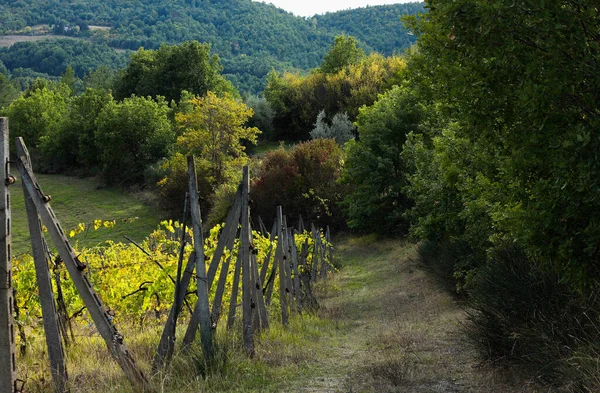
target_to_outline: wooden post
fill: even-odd
[[[227,242],[229,238],[233,237],[234,241],[239,222],[241,207],[241,190],[239,187],[234,202],[228,214],[224,227],[220,236],[207,274],[208,278],[208,291],[210,291],[219,263],[224,251]],[[194,340],[200,321],[200,308],[196,305],[190,319],[183,341],[183,345],[186,346],[190,345]],[[213,323],[217,321],[214,319]]]
[[[319,236],[317,231],[314,226],[314,225],[311,224],[311,229],[313,241],[313,257],[311,267],[311,279],[312,281],[316,281],[318,268],[319,264],[319,251],[318,240]]]
[[[68,392],[68,378],[64,355],[64,351],[55,304],[50,275],[48,267],[45,241],[43,237],[41,226],[36,208],[24,185],[23,190],[29,230],[32,247],[32,253],[34,261],[41,308],[42,312],[43,322],[54,389],[56,393]]]
[[[240,218],[241,204],[241,188],[238,188],[232,206],[229,211],[227,218],[220,237],[219,238],[207,275],[208,275],[208,288],[210,289],[214,280],[216,272],[218,267],[225,247],[230,237],[235,236]]]
[[[278,255],[279,272],[280,282],[280,300],[282,316],[282,324],[287,326],[288,322],[287,292],[286,289],[287,282],[286,278],[285,257],[285,237],[283,225],[283,221],[282,206],[277,206],[277,221],[278,235],[276,256]]]
[[[321,278],[325,279],[326,277],[327,279],[327,271],[328,265],[326,261],[325,254],[325,249],[326,245],[324,244],[323,243],[320,230],[319,228],[318,235],[318,239],[320,255],[320,259],[321,263],[320,269]]]
[[[300,284],[300,280],[298,264],[298,256],[297,247],[295,241],[295,235],[293,230],[290,230],[290,237],[291,255],[293,272],[294,276],[293,279],[294,289],[293,293],[296,300],[296,308],[299,313],[301,310],[301,304],[302,300]]]
[[[239,253],[236,261],[234,274],[234,278],[232,286],[232,291],[230,301],[228,317],[227,322],[227,328],[231,329],[234,325],[237,306],[237,301],[239,289],[240,279],[241,263],[241,259]]]
[[[257,327],[257,331],[261,329],[268,329],[269,325],[262,284],[258,270],[257,259],[258,250],[253,245],[251,235],[250,239],[251,247],[251,259],[252,277],[254,302],[255,306],[254,318],[259,319],[255,325]],[[252,234],[251,230],[249,234]]]
[[[249,356],[254,356],[254,347],[252,321],[252,291],[250,251],[249,200],[249,170],[246,165],[243,169],[242,192],[242,200],[241,219],[240,248],[239,253],[241,262],[242,274],[242,294],[243,326],[243,335],[244,347]]]
[[[273,248],[273,244],[276,234],[276,223],[274,223],[273,226],[270,236],[270,241],[269,250],[266,255],[261,268],[260,275],[260,281],[262,288],[266,287],[265,280],[269,265],[270,260],[272,255]]]
[[[189,194],[190,192],[190,206],[193,228],[193,235],[196,267],[197,287],[198,298],[197,302],[197,306],[200,318],[199,325],[204,359],[210,364],[214,357],[212,323],[210,317],[210,309],[208,295],[208,287],[205,262],[204,246],[201,221],[201,214],[199,202],[199,195],[194,158],[188,155]]]
[[[16,351],[14,333],[13,306],[12,268],[11,243],[11,216],[10,195],[8,187],[11,183],[9,169],[9,131],[7,118],[0,118],[0,158],[2,178],[0,180],[0,255],[0,392],[13,393],[17,391],[16,356]]]
[[[301,214],[299,217],[298,227],[298,231],[299,233],[303,233],[305,229],[305,226]]]
[[[259,223],[259,228],[261,232],[261,234],[265,237],[269,234],[267,231],[267,229],[261,217],[259,215],[258,219]]]
[[[152,391],[149,382],[123,343],[123,336],[112,323],[112,318],[108,313],[98,295],[92,287],[85,272],[86,266],[80,262],[71,247],[65,234],[49,204],[50,197],[43,193],[31,169],[27,151],[22,138],[17,138],[17,151],[22,153],[18,156],[17,164],[23,183],[41,218],[68,271],[75,286],[93,320],[98,331],[105,341],[112,354],[123,370],[130,382],[140,391]]]
[[[232,252],[230,252],[229,258],[222,264],[220,276],[217,285],[213,302],[212,315],[212,320],[215,325],[220,318],[222,306],[222,300],[229,271],[230,262],[232,258]],[[231,251],[233,250],[234,243],[236,238],[237,229],[240,219],[241,199],[240,202],[240,209],[236,209],[236,216],[234,221],[233,221],[236,231],[233,231],[227,240],[226,248]],[[224,231],[221,236],[225,235]],[[239,280],[239,273],[238,278]]]
[[[288,302],[290,309],[293,309],[295,300],[293,294],[293,288],[291,262],[291,251],[289,239],[290,237],[290,229],[288,228],[286,216],[284,214],[283,219],[284,245],[284,258],[285,262],[284,265],[286,270],[285,274],[286,280],[286,291],[288,298]]]
[[[155,373],[169,363],[174,350],[177,318],[179,312],[183,304],[195,266],[196,260],[194,251],[191,252],[178,289],[180,291],[176,297],[176,301],[171,307],[157,350],[157,352],[154,358],[152,368],[153,372]]]
[[[276,246],[274,260],[273,259],[272,269],[268,279],[264,286],[264,291],[266,291],[265,295],[265,299],[266,305],[269,305],[271,300],[272,294],[274,287],[275,278],[277,273],[280,257],[281,259],[281,250],[279,246],[279,239]],[[275,230],[278,231],[278,229]]]

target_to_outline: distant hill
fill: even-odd
[[[0,0],[0,34],[23,33],[36,34],[36,26],[48,26],[43,28],[58,34],[87,38],[95,44],[104,44],[114,48],[136,50],[142,46],[147,49],[154,49],[164,43],[173,44],[192,39],[211,43],[213,51],[220,56],[225,67],[224,73],[243,91],[260,91],[264,86],[264,77],[271,68],[308,70],[319,65],[335,35],[346,33],[358,37],[366,51],[377,51],[388,54],[408,46],[415,40],[402,29],[400,18],[401,14],[413,14],[424,10],[421,3],[371,7],[339,12],[308,18],[297,17],[272,5],[248,0],[7,0]],[[62,64],[34,61],[27,68],[19,60],[19,66],[54,75],[56,69],[70,62],[70,58],[58,57]],[[38,50],[40,42],[20,43],[19,53]],[[0,59],[10,66],[12,51],[5,48],[0,51]],[[102,30],[96,26],[111,27]]]
[[[416,36],[408,34],[401,20],[402,15],[413,15],[420,12],[425,12],[424,3],[407,3],[361,8],[317,15],[313,17],[318,28],[323,29],[335,35],[342,33],[353,36],[365,44],[368,48],[388,56],[409,47],[416,41]]]

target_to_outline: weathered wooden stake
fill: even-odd
[[[195,162],[193,156],[188,156],[189,194],[190,192],[190,206],[193,228],[194,249],[195,253],[198,300],[196,306],[198,310],[200,318],[199,324],[203,354],[205,361],[210,364],[214,357],[213,337],[212,324],[210,316],[210,308],[208,296],[208,286],[205,263],[204,244],[202,232],[201,215],[199,200],[199,194],[196,173]]]
[[[253,272],[253,281],[255,288],[255,301],[256,311],[255,316],[259,318],[260,322],[260,328],[264,329],[268,329],[269,327],[268,317],[264,297],[263,288],[258,269],[257,260],[257,256],[258,250],[252,246],[251,260]]]
[[[207,274],[208,286],[208,291],[210,291],[217,270],[226,245],[229,238],[235,237],[239,221],[241,206],[241,188],[238,188],[233,204],[228,214],[224,227],[220,236]],[[190,319],[183,341],[183,346],[188,346],[194,341],[200,320],[200,307],[195,307]],[[216,322],[214,319],[212,323]]]
[[[287,326],[288,322],[287,287],[286,289],[287,281],[286,274],[287,270],[285,266],[286,262],[285,258],[286,254],[285,249],[286,248],[285,241],[285,233],[283,225],[283,221],[282,206],[277,206],[277,224],[278,230],[277,249],[276,256],[279,256],[278,262],[279,266],[280,288],[280,300],[282,316],[282,324]]]
[[[262,288],[266,287],[265,281],[267,272],[268,270],[269,264],[272,254],[273,248],[273,244],[276,234],[276,223],[274,223],[273,226],[270,236],[270,242],[269,249],[266,255],[261,268],[260,275],[260,280]]]
[[[152,369],[155,374],[158,371],[170,362],[174,349],[175,343],[176,325],[179,312],[183,304],[194,270],[196,262],[194,250],[190,255],[185,269],[181,278],[178,290],[179,292],[175,302],[172,306],[169,313],[153,362]]]
[[[213,301],[212,316],[213,323],[216,324],[220,318],[222,306],[222,300],[229,271],[230,262],[232,258],[232,252],[230,254],[226,261],[222,264],[220,276],[218,281],[214,299]],[[240,200],[239,209],[236,209],[236,215],[233,224],[236,230],[232,232],[227,240],[226,248],[231,251],[233,250],[234,243],[236,238],[237,228],[240,221],[241,207],[241,198]],[[221,237],[226,235],[225,231],[222,232]]]
[[[227,328],[231,329],[234,325],[237,306],[237,302],[240,283],[241,261],[239,253],[236,261],[234,274],[234,278],[232,286],[232,291],[230,301],[228,317],[227,324]]]
[[[208,272],[208,287],[211,288],[222,256],[226,245],[229,239],[236,234],[240,218],[241,206],[242,203],[241,198],[242,194],[241,187],[238,187],[232,206],[230,209],[223,228],[221,235],[218,240],[217,244]]]
[[[319,251],[318,240],[320,236],[318,232],[315,228],[313,224],[311,224],[311,229],[313,240],[313,256],[311,268],[311,280],[316,282],[319,263]]]
[[[50,276],[48,267],[45,241],[43,237],[41,226],[36,208],[24,185],[23,190],[29,230],[32,247],[32,253],[34,261],[41,308],[42,312],[43,322],[54,389],[56,393],[68,392],[68,378],[63,347]],[[17,154],[26,155],[21,150]]]
[[[298,256],[297,247],[295,241],[295,235],[293,230],[290,230],[290,237],[289,235],[291,251],[292,267],[294,276],[293,277],[294,291],[293,291],[296,303],[296,309],[299,314],[301,312],[302,302],[302,295],[300,285],[301,285],[298,264]]]
[[[87,267],[79,261],[70,245],[66,236],[49,204],[50,197],[43,193],[31,169],[31,164],[27,159],[28,153],[22,138],[17,138],[17,151],[26,153],[18,157],[17,164],[23,183],[40,216],[70,275],[75,286],[94,322],[98,331],[105,341],[113,356],[117,361],[132,384],[139,391],[153,391],[149,382],[123,343],[123,336],[112,323],[111,318],[99,297],[92,287],[85,272]]]
[[[250,250],[249,199],[249,170],[246,165],[243,169],[242,192],[241,226],[240,241],[240,248],[239,252],[242,270],[242,299],[243,321],[243,335],[244,347],[248,355],[254,356],[254,346],[252,320],[252,283],[251,279],[252,275],[251,271]]]
[[[0,170],[2,174],[0,189],[0,392],[12,393],[17,391],[16,352],[14,331],[13,308],[12,265],[11,258],[11,218],[10,195],[8,186],[14,182],[14,177],[10,177],[9,168],[9,131],[7,118],[0,118],[0,160],[1,166]]]

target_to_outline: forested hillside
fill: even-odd
[[[315,15],[313,19],[317,26],[335,34],[343,33],[353,36],[370,48],[382,54],[389,56],[395,52],[408,47],[416,41],[416,37],[408,33],[401,19],[400,15],[411,15],[425,11],[424,3],[406,3],[404,4],[396,4],[341,11],[322,15]]]
[[[322,17],[305,19],[291,14],[272,5],[246,0],[209,1],[201,0],[84,1],[35,0],[30,2],[2,0],[0,4],[0,34],[36,34],[35,26],[45,25],[55,34],[75,36],[88,39],[95,44],[116,48],[136,50],[140,47],[154,50],[162,44],[174,44],[189,40],[211,43],[213,51],[223,60],[224,73],[240,90],[258,92],[264,87],[264,77],[273,68],[280,71],[294,69],[306,70],[318,66],[333,38],[344,31],[356,34],[365,50],[388,53],[408,47],[415,40],[401,28],[400,18],[402,14],[413,14],[424,9],[420,3],[391,6],[372,7],[329,14]],[[37,55],[23,57],[21,53],[44,52],[48,43],[28,42],[19,44],[16,48],[2,49],[0,58],[11,70],[16,67],[30,68],[37,72],[59,75],[56,69],[78,61],[67,49],[63,49],[66,54],[40,62]],[[73,47],[73,43],[61,41],[54,44],[58,53],[61,47]],[[83,76],[83,69],[74,66],[79,76]],[[115,68],[123,65],[118,62],[110,60]],[[98,30],[97,26],[110,27]],[[22,61],[29,58],[29,63]]]

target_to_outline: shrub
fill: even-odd
[[[315,128],[310,132],[311,139],[323,138],[324,139],[333,138],[341,147],[348,141],[354,138],[355,130],[356,128],[350,120],[347,113],[337,113],[333,118],[330,126],[325,120],[326,115],[324,110],[319,113],[315,124]]]
[[[167,116],[168,112],[168,107],[164,100],[157,102],[149,98],[133,97],[124,99],[122,103],[111,101],[103,108],[98,117],[97,122],[96,142],[103,166],[103,177],[108,184],[115,184],[130,185],[143,182],[145,169],[167,155],[167,149],[174,142],[175,136]]]
[[[486,358],[494,361],[505,359],[528,368],[539,378],[546,382],[561,383],[573,391],[590,392],[599,388],[596,368],[600,362],[600,331],[598,324],[600,317],[600,304],[597,291],[591,296],[583,296],[566,285],[557,274],[538,269],[537,264],[529,259],[521,247],[512,243],[498,245],[491,251],[486,265],[478,270],[469,288],[472,309],[469,313],[471,322],[468,337],[477,344]]]
[[[256,176],[251,187],[252,211],[255,216],[261,216],[267,224],[276,216],[276,206],[281,205],[290,222],[302,215],[305,223],[313,222],[319,225],[344,226],[339,205],[342,192],[341,186],[337,184],[341,171],[341,150],[333,139],[318,139],[312,141],[299,144],[292,149],[287,151],[282,148],[269,153],[258,165]]]

